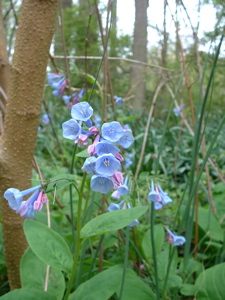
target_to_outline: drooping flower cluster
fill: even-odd
[[[154,183],[152,180],[150,191],[148,195],[148,200],[153,202],[154,204],[154,209],[157,210],[164,208],[162,207],[172,202],[172,200],[168,195],[168,193],[164,192],[160,185],[154,185]],[[168,229],[167,230],[169,237],[169,242],[175,245],[175,246],[182,245],[186,242],[186,239],[184,237],[180,236],[177,235],[173,233]]]
[[[123,185],[123,176],[118,170],[122,169],[120,164],[123,160],[119,146],[126,149],[133,143],[134,140],[131,129],[124,129],[119,122],[115,121],[103,124],[101,128],[101,134],[99,131],[92,123],[91,118],[93,114],[93,108],[86,102],[80,102],[72,107],[71,113],[72,119],[63,123],[63,137],[73,140],[80,145],[88,145],[88,138],[92,138],[93,142],[92,144],[88,146],[88,152],[90,156],[85,161],[82,170],[93,175],[91,179],[91,190],[105,194],[109,192],[110,190],[115,189]],[[87,125],[88,130],[82,130],[83,122]]]
[[[116,96],[114,96],[115,102],[118,106],[123,106],[124,100],[123,98]]]
[[[72,106],[80,102],[83,97],[84,96],[86,92],[85,93],[85,89],[82,89],[78,92],[71,95],[73,96],[63,95],[62,99],[66,105],[70,108],[72,108]]]
[[[127,149],[132,144],[134,140],[131,129],[129,127],[123,128],[120,123],[115,121],[103,124],[101,130],[97,130],[100,126],[100,118],[94,119],[95,126],[93,126],[91,118],[93,115],[93,108],[86,102],[81,102],[72,106],[71,114],[72,119],[63,123],[62,125],[64,137],[73,140],[80,145],[87,145],[90,140],[93,142],[89,145],[87,149],[89,156],[83,163],[82,170],[92,175],[91,180],[91,190],[105,194],[114,189],[114,191],[111,196],[114,200],[119,200],[121,196],[127,195],[129,193],[128,182],[128,176],[124,179],[123,174],[119,171],[121,168],[121,163],[124,159],[120,153],[120,147]],[[111,211],[118,210],[122,207],[122,209],[131,209],[130,203],[126,203],[122,200],[119,204],[111,203],[107,210]],[[129,226],[132,227],[138,224],[138,220],[134,220]],[[86,124],[87,130],[82,129]]]
[[[166,229],[169,237],[168,241],[170,241],[168,242],[176,246],[178,246],[183,245],[186,241],[186,240],[183,236],[179,236],[176,234],[172,232],[168,229]]]
[[[172,200],[168,195],[168,193],[164,192],[161,187],[162,186],[158,185],[154,187],[154,184],[152,180],[150,192],[148,196],[148,200],[154,202],[154,209],[157,210],[161,209],[164,205],[166,205],[171,202],[172,202]]]
[[[39,185],[32,188],[22,191],[19,190],[14,188],[10,188],[6,190],[4,194],[4,198],[8,201],[10,208],[16,211],[16,213],[20,214],[21,217],[30,218],[34,218],[36,211],[40,211],[44,205],[42,204],[46,204],[48,200],[46,195],[44,191],[42,190],[40,185]],[[30,194],[32,194],[28,199],[24,201],[22,198]]]
[[[63,102],[70,108],[75,104],[79,103],[85,94],[86,93],[85,89],[81,89],[79,92],[75,93],[70,96],[66,95],[63,95],[65,91],[67,81],[65,76],[61,75],[63,74],[48,73],[47,76],[49,86],[53,89],[52,94],[56,97],[62,97]]]
[[[47,75],[49,86],[53,89],[52,94],[53,95],[56,97],[61,97],[63,95],[66,85],[66,76],[65,78],[62,74],[48,73]]]

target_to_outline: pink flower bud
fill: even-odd
[[[37,211],[40,211],[41,210],[43,206],[42,202],[35,201],[33,205],[33,209]]]
[[[123,156],[119,153],[118,152],[115,156],[119,162],[123,162],[124,160]]]
[[[96,154],[95,149],[95,145],[93,144],[91,145],[89,145],[87,149],[88,154],[91,156],[95,155]]]
[[[121,185],[122,184],[124,179],[123,180],[123,176],[121,172],[117,171],[113,174],[112,179],[114,182],[114,184],[119,185]]]
[[[43,204],[46,204],[48,201],[47,195],[43,192],[42,198],[41,201]]]
[[[89,128],[89,132],[92,134],[96,134],[100,132],[99,131],[95,126],[93,126]]]

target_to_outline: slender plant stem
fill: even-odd
[[[88,272],[86,279],[87,280],[89,279],[93,269],[93,267],[95,263],[98,253],[104,238],[104,234],[103,234],[100,239],[99,244],[98,242],[98,246],[96,250],[93,258],[92,259],[91,265]]]
[[[69,188],[70,196],[70,216],[71,220],[72,234],[72,247],[71,245],[72,252],[74,251],[75,239],[75,224],[73,210],[73,203],[72,190],[72,186],[71,184]],[[72,158],[72,160],[70,170],[70,174],[74,174],[73,169],[74,167],[75,157],[77,149],[77,144],[75,144],[74,147]]]
[[[122,300],[122,296],[124,287],[126,272],[128,262],[129,250],[129,242],[130,228],[131,227],[127,226],[126,231],[126,240],[125,251],[124,266],[122,279],[120,291],[119,300]]]
[[[80,238],[81,224],[81,219],[82,203],[83,193],[86,177],[86,173],[84,173],[83,178],[81,185],[80,191],[79,192],[78,207],[77,218],[76,243],[74,260],[72,268],[72,272],[69,280],[64,300],[67,300],[69,296],[73,283],[75,278],[78,265],[79,255],[81,244]]]
[[[175,249],[174,247],[171,254],[171,244],[170,246],[169,259],[169,263],[167,267],[166,276],[164,282],[163,290],[163,294],[162,299],[166,299],[165,296],[166,298],[167,287],[167,283],[169,275],[170,269],[172,262],[175,251]]]
[[[154,233],[154,202],[152,202],[151,204],[151,208],[150,225],[151,223],[150,233],[151,243],[152,247],[153,261],[155,276],[155,280],[156,294],[157,300],[160,300],[159,290],[158,277],[157,260],[156,255]]]

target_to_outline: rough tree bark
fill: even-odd
[[[23,0],[19,20],[19,26],[17,32],[14,53],[10,73],[10,77],[3,136],[0,142],[0,198],[6,189],[12,187],[22,190],[30,187],[31,182],[32,160],[35,148],[38,125],[42,100],[42,96],[49,50],[54,30],[58,4],[58,0]],[[6,200],[2,199],[2,216],[3,228],[4,248],[9,279],[11,290],[20,287],[19,267],[20,259],[27,246],[23,231],[23,219],[10,209]]]
[[[135,23],[134,28],[133,51],[133,59],[141,61],[147,63],[147,16],[148,0],[135,0]],[[145,81],[146,75],[146,67],[143,65],[133,64],[131,67],[131,86],[132,92],[135,96],[133,104],[134,109],[140,109],[143,105],[146,98],[146,85]]]

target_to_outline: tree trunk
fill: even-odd
[[[147,16],[148,0],[135,0],[135,24],[134,28],[133,51],[133,59],[141,61],[147,63]],[[132,92],[135,96],[133,104],[134,109],[142,109],[143,105],[146,98],[146,84],[145,80],[146,76],[146,67],[141,64],[133,64],[131,67],[131,88]]]
[[[13,187],[22,190],[30,187],[31,181],[32,161],[36,143],[36,139],[42,100],[42,96],[49,50],[55,26],[58,2],[57,0],[23,0],[19,21],[12,64],[10,72],[9,90],[8,97],[3,135],[0,146],[0,195],[2,195],[7,188]],[[9,280],[11,289],[20,288],[19,263],[22,255],[27,246],[22,227],[24,220],[9,208],[7,200],[2,199],[2,214],[3,230],[4,248]]]

